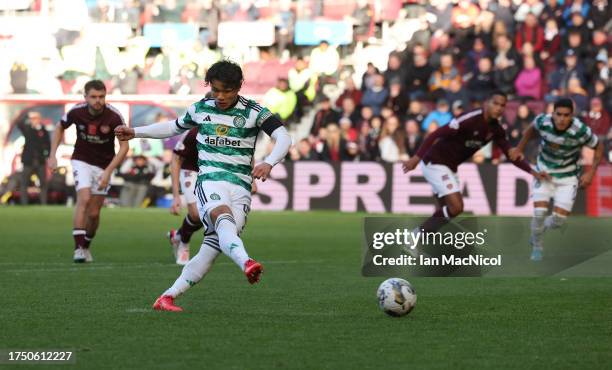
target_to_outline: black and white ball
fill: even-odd
[[[379,306],[385,313],[391,316],[398,317],[406,315],[413,309],[416,304],[417,298],[416,292],[409,282],[400,278],[389,278],[380,285],[377,291]]]

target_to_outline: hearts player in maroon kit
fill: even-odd
[[[85,83],[85,102],[77,104],[66,113],[56,127],[53,136],[49,161],[49,166],[53,171],[57,166],[56,152],[59,145],[63,139],[64,131],[74,124],[77,132],[77,137],[71,161],[77,195],[73,224],[73,235],[75,246],[73,261],[79,263],[93,261],[89,247],[99,225],[100,211],[107,193],[110,187],[109,183],[112,173],[123,160],[129,149],[128,143],[124,141],[119,141],[119,150],[115,155],[115,128],[125,124],[123,117],[117,109],[106,103],[106,88],[103,82],[98,80],[93,80]]]
[[[480,149],[491,141],[501,148],[507,158],[511,158],[509,152],[511,148],[504,130],[499,121],[504,112],[508,97],[502,92],[494,92],[484,103],[482,108],[470,111],[452,120],[449,124],[438,129],[428,136],[420,147],[416,154],[403,164],[404,173],[411,171],[420,163],[423,175],[432,187],[435,194],[438,207],[433,215],[421,225],[415,232],[434,232],[438,230],[452,219],[463,212],[463,204],[462,191],[457,174],[457,167],[462,163],[468,160]],[[548,179],[548,174],[534,171],[524,159],[519,159],[512,156],[514,165],[539,179]]]

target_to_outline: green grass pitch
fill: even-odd
[[[180,219],[158,209],[143,210],[103,209],[100,231],[92,246],[95,263],[87,265],[72,264],[71,209],[62,207],[0,208],[0,349],[76,349],[76,368],[137,369],[382,369],[509,368],[522,369],[563,368],[610,368],[612,361],[612,277],[485,278],[410,278],[418,294],[418,304],[411,314],[402,318],[390,318],[378,310],[375,291],[382,278],[365,278],[360,275],[363,214],[344,214],[332,212],[298,213],[252,213],[243,237],[250,255],[264,263],[266,269],[260,284],[251,287],[239,269],[226,256],[220,256],[209,275],[177,301],[186,311],[180,314],[151,311],[152,302],[179,276],[180,268],[172,263],[171,250],[164,236],[166,230],[179,224]],[[574,217],[570,227],[579,227],[589,219]],[[192,254],[198,251],[201,236],[192,239]]]

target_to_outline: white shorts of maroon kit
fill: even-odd
[[[423,175],[427,181],[432,187],[434,193],[440,198],[452,193],[461,192],[461,189],[458,175],[445,165],[431,163],[427,164],[422,161],[421,160],[420,165]]]

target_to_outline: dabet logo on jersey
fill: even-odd
[[[204,144],[215,146],[220,146],[239,147],[241,146],[240,141],[239,139],[235,139],[235,140],[224,137],[213,137],[207,136],[204,140]]]

